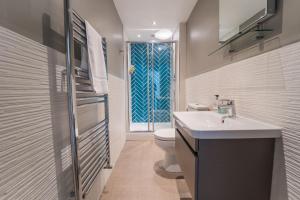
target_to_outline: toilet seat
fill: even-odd
[[[171,128],[167,129],[161,129],[154,132],[155,139],[166,141],[175,141],[175,130],[174,128]]]

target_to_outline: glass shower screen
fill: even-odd
[[[129,43],[128,48],[128,56],[129,92],[129,113],[130,131],[154,131],[161,128],[170,128],[172,125],[172,115],[174,104],[174,71],[174,43]]]

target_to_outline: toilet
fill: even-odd
[[[165,154],[164,160],[160,161],[159,165],[161,165],[159,167],[167,172],[172,173],[180,173],[181,171],[180,167],[177,162],[175,152],[175,128],[169,128],[167,129],[161,129],[154,132],[154,136],[155,144],[163,150],[164,150]],[[190,111],[209,111],[209,107],[207,106],[195,103],[189,103],[188,106],[187,110]]]

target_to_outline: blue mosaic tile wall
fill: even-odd
[[[131,43],[131,65],[134,66],[135,70],[131,75],[131,114],[132,122],[137,123],[147,123],[148,121],[153,122],[171,122],[171,109],[172,101],[171,94],[172,72],[172,45],[167,43],[159,43],[155,44],[143,43]]]

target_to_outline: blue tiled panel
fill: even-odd
[[[147,53],[148,49],[146,43],[132,43],[131,46],[131,66],[132,64],[135,68],[135,72],[131,75],[131,106],[132,118],[132,122],[148,122],[148,86],[147,82],[148,78],[148,57]]]
[[[164,43],[159,44],[153,44],[153,56],[154,78],[154,122],[170,122],[171,96],[171,79],[172,73],[171,52],[171,48],[170,44]]]
[[[157,44],[135,43],[131,43],[131,64],[135,66],[135,72],[131,76],[131,104],[132,122],[138,123],[147,122],[154,122],[170,122],[171,118],[170,116],[171,104],[171,87],[172,65],[171,61],[172,51],[171,44]]]

